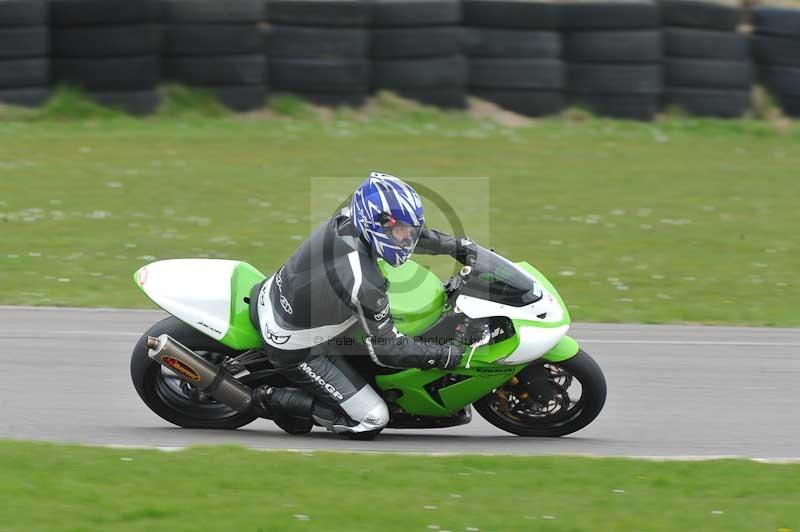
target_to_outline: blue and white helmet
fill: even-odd
[[[393,266],[400,266],[410,257],[417,243],[425,220],[420,197],[412,187],[395,176],[374,172],[354,193],[351,202],[350,215],[358,232],[371,246],[375,254]]]

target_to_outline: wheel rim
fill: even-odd
[[[513,425],[524,428],[533,428],[552,429],[568,424],[579,416],[584,409],[586,397],[584,386],[577,376],[571,374],[562,367],[550,364],[526,368],[517,376],[496,390],[487,398],[488,405],[493,413]]]
[[[189,383],[175,376],[172,371],[158,364],[153,367],[154,373],[152,379],[154,390],[159,399],[168,407],[185,416],[199,420],[208,421],[224,420],[239,415],[237,411],[216,400],[208,394],[196,389]],[[224,355],[208,351],[195,351],[198,355],[216,364],[223,359]]]

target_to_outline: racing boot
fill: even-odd
[[[273,420],[281,429],[290,434],[304,434],[310,432],[314,425],[314,421],[312,417],[312,412],[314,405],[314,397],[301,389],[295,388],[279,388],[265,385],[254,390],[253,395],[255,407],[263,417]]]

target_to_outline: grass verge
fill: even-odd
[[[72,103],[55,101],[42,115],[3,115],[0,133],[0,304],[152,307],[130,281],[132,271],[152,260],[181,257],[235,258],[248,261],[267,273],[275,270],[320,221],[332,213],[371,170],[389,171],[430,188],[453,209],[449,216],[428,196],[429,225],[451,232],[456,218],[468,235],[516,260],[528,260],[549,276],[570,307],[576,321],[668,323],[679,322],[800,326],[795,303],[800,297],[797,199],[800,195],[800,132],[792,123],[711,120],[669,115],[654,123],[612,121],[577,112],[557,118],[502,125],[488,115],[437,111],[383,96],[362,111],[338,110],[319,112],[292,98],[277,99],[272,110],[240,115],[223,114],[205,95],[172,87],[170,101],[155,118],[135,119],[113,112],[70,113]],[[420,260],[445,277],[452,269],[452,263],[437,258]]]
[[[62,530],[326,530],[569,530],[573,531],[622,530],[674,531],[679,530],[772,531],[785,532],[800,529],[800,508],[797,504],[800,465],[761,464],[748,461],[666,462],[568,457],[416,456],[360,454],[257,452],[235,447],[194,448],[174,453],[138,450],[119,450],[1,441],[0,445],[1,489],[5,500],[0,510],[3,531]]]

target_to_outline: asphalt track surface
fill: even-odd
[[[187,430],[172,426],[149,411],[136,394],[129,377],[129,353],[140,334],[165,314],[155,311],[0,308],[0,438],[108,445],[175,447],[203,444],[239,444],[254,448],[279,449],[390,451],[448,453],[566,454],[657,457],[706,457],[737,456],[771,459],[800,459],[800,329],[765,329],[720,327],[575,324],[570,333],[599,362],[607,377],[608,399],[604,410],[592,425],[571,436],[553,439],[523,438],[506,434],[475,415],[470,425],[438,430],[387,430],[374,442],[350,441],[318,429],[306,436],[288,436],[264,419],[236,431]]]

